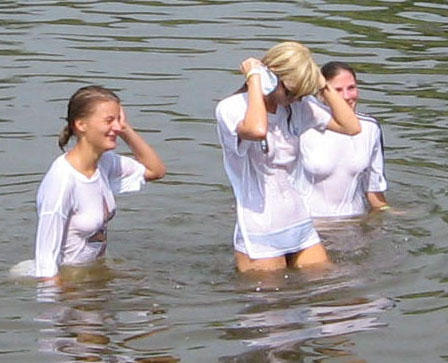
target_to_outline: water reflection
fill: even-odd
[[[354,358],[352,351],[354,344],[350,342],[350,334],[379,329],[388,326],[381,317],[384,312],[395,307],[395,301],[389,298],[374,299],[363,297],[355,297],[348,299],[339,298],[344,295],[343,291],[364,284],[360,280],[349,283],[333,272],[325,279],[298,276],[297,272],[289,271],[292,273],[278,276],[274,286],[272,276],[266,287],[266,280],[257,283],[256,292],[247,296],[247,305],[236,317],[235,322],[222,329],[223,333],[220,339],[241,342],[248,348],[244,352],[236,355],[227,355],[220,358],[222,362],[269,361],[303,361],[306,357],[325,358],[341,356]]]
[[[123,306],[118,292],[114,287],[118,279],[129,279],[129,277],[119,275],[104,264],[99,264],[94,266],[77,268],[73,267],[62,269],[62,282],[59,287],[48,283],[40,283],[37,287],[37,301],[45,306],[42,312],[34,320],[44,326],[40,329],[39,346],[39,351],[43,353],[55,353],[77,361],[99,361],[134,362],[139,361],[156,362],[177,362],[179,359],[171,355],[172,348],[169,344],[164,347],[159,346],[152,349],[139,349],[132,346],[140,339],[155,336],[170,329],[164,309],[148,297],[134,298],[132,310],[128,304]]]

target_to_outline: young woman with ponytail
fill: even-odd
[[[59,145],[63,151],[72,136],[77,137],[74,146],[55,160],[44,177],[38,189],[37,200],[38,223],[35,244],[35,265],[34,276],[46,280],[57,280],[60,267],[64,265],[77,265],[90,263],[105,255],[107,223],[113,217],[116,208],[114,194],[139,190],[145,182],[163,177],[165,173],[165,166],[157,154],[129,124],[119,98],[111,91],[99,86],[89,86],[79,89],[71,98],[68,105],[67,124],[61,133],[59,139]],[[116,148],[118,136],[126,143],[136,159],[115,154],[112,150]]]

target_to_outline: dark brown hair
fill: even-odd
[[[59,136],[58,144],[62,151],[65,151],[64,148],[74,134],[74,121],[88,116],[92,113],[97,103],[107,101],[112,101],[120,103],[120,99],[113,91],[96,85],[88,86],[78,89],[71,97],[68,104],[67,116],[66,120],[68,124],[64,127]]]
[[[332,61],[325,64],[321,67],[321,71],[326,80],[330,80],[337,76],[341,70],[345,70],[351,73],[355,80],[356,81],[357,79],[356,74],[353,68],[348,64],[344,62],[338,61]]]

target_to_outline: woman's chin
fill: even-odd
[[[104,152],[108,151],[113,150],[117,147],[117,143],[115,142],[109,142],[104,148]]]

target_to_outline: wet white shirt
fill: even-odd
[[[107,152],[102,155],[95,173],[92,177],[88,178],[73,168],[66,158],[66,154],[59,156],[53,163],[40,184],[37,196],[37,202],[38,224],[35,245],[35,277],[50,277],[57,274],[60,265],[66,264],[70,265],[88,263],[104,255],[106,247],[107,222],[113,217],[116,208],[114,194],[139,190],[145,182],[144,177],[145,167],[134,159],[118,155],[112,152]]]
[[[307,206],[312,217],[340,217],[361,215],[367,211],[367,205],[365,197],[365,192],[383,192],[388,188],[384,173],[384,162],[381,129],[376,119],[359,113],[357,115],[361,123],[362,130],[359,134],[352,136],[339,133],[328,130],[320,131],[313,129],[308,130],[301,135],[300,155],[301,155],[299,175],[297,179],[297,184],[304,197]]]
[[[218,123],[218,135],[223,148],[224,166],[231,183],[235,195],[237,208],[237,220],[234,237],[234,244],[236,249],[247,254],[252,258],[274,257],[297,251],[320,241],[311,224],[310,217],[302,199],[294,183],[294,176],[298,167],[299,135],[311,127],[325,128],[332,117],[313,96],[305,97],[302,102],[296,102],[291,105],[291,120],[289,128],[287,123],[288,113],[287,109],[279,105],[275,114],[268,113],[268,133],[266,138],[269,151],[265,154],[262,150],[260,141],[243,140],[238,137],[237,130],[238,124],[244,119],[247,108],[247,93],[241,93],[229,97],[221,101],[216,108],[216,116]]]

